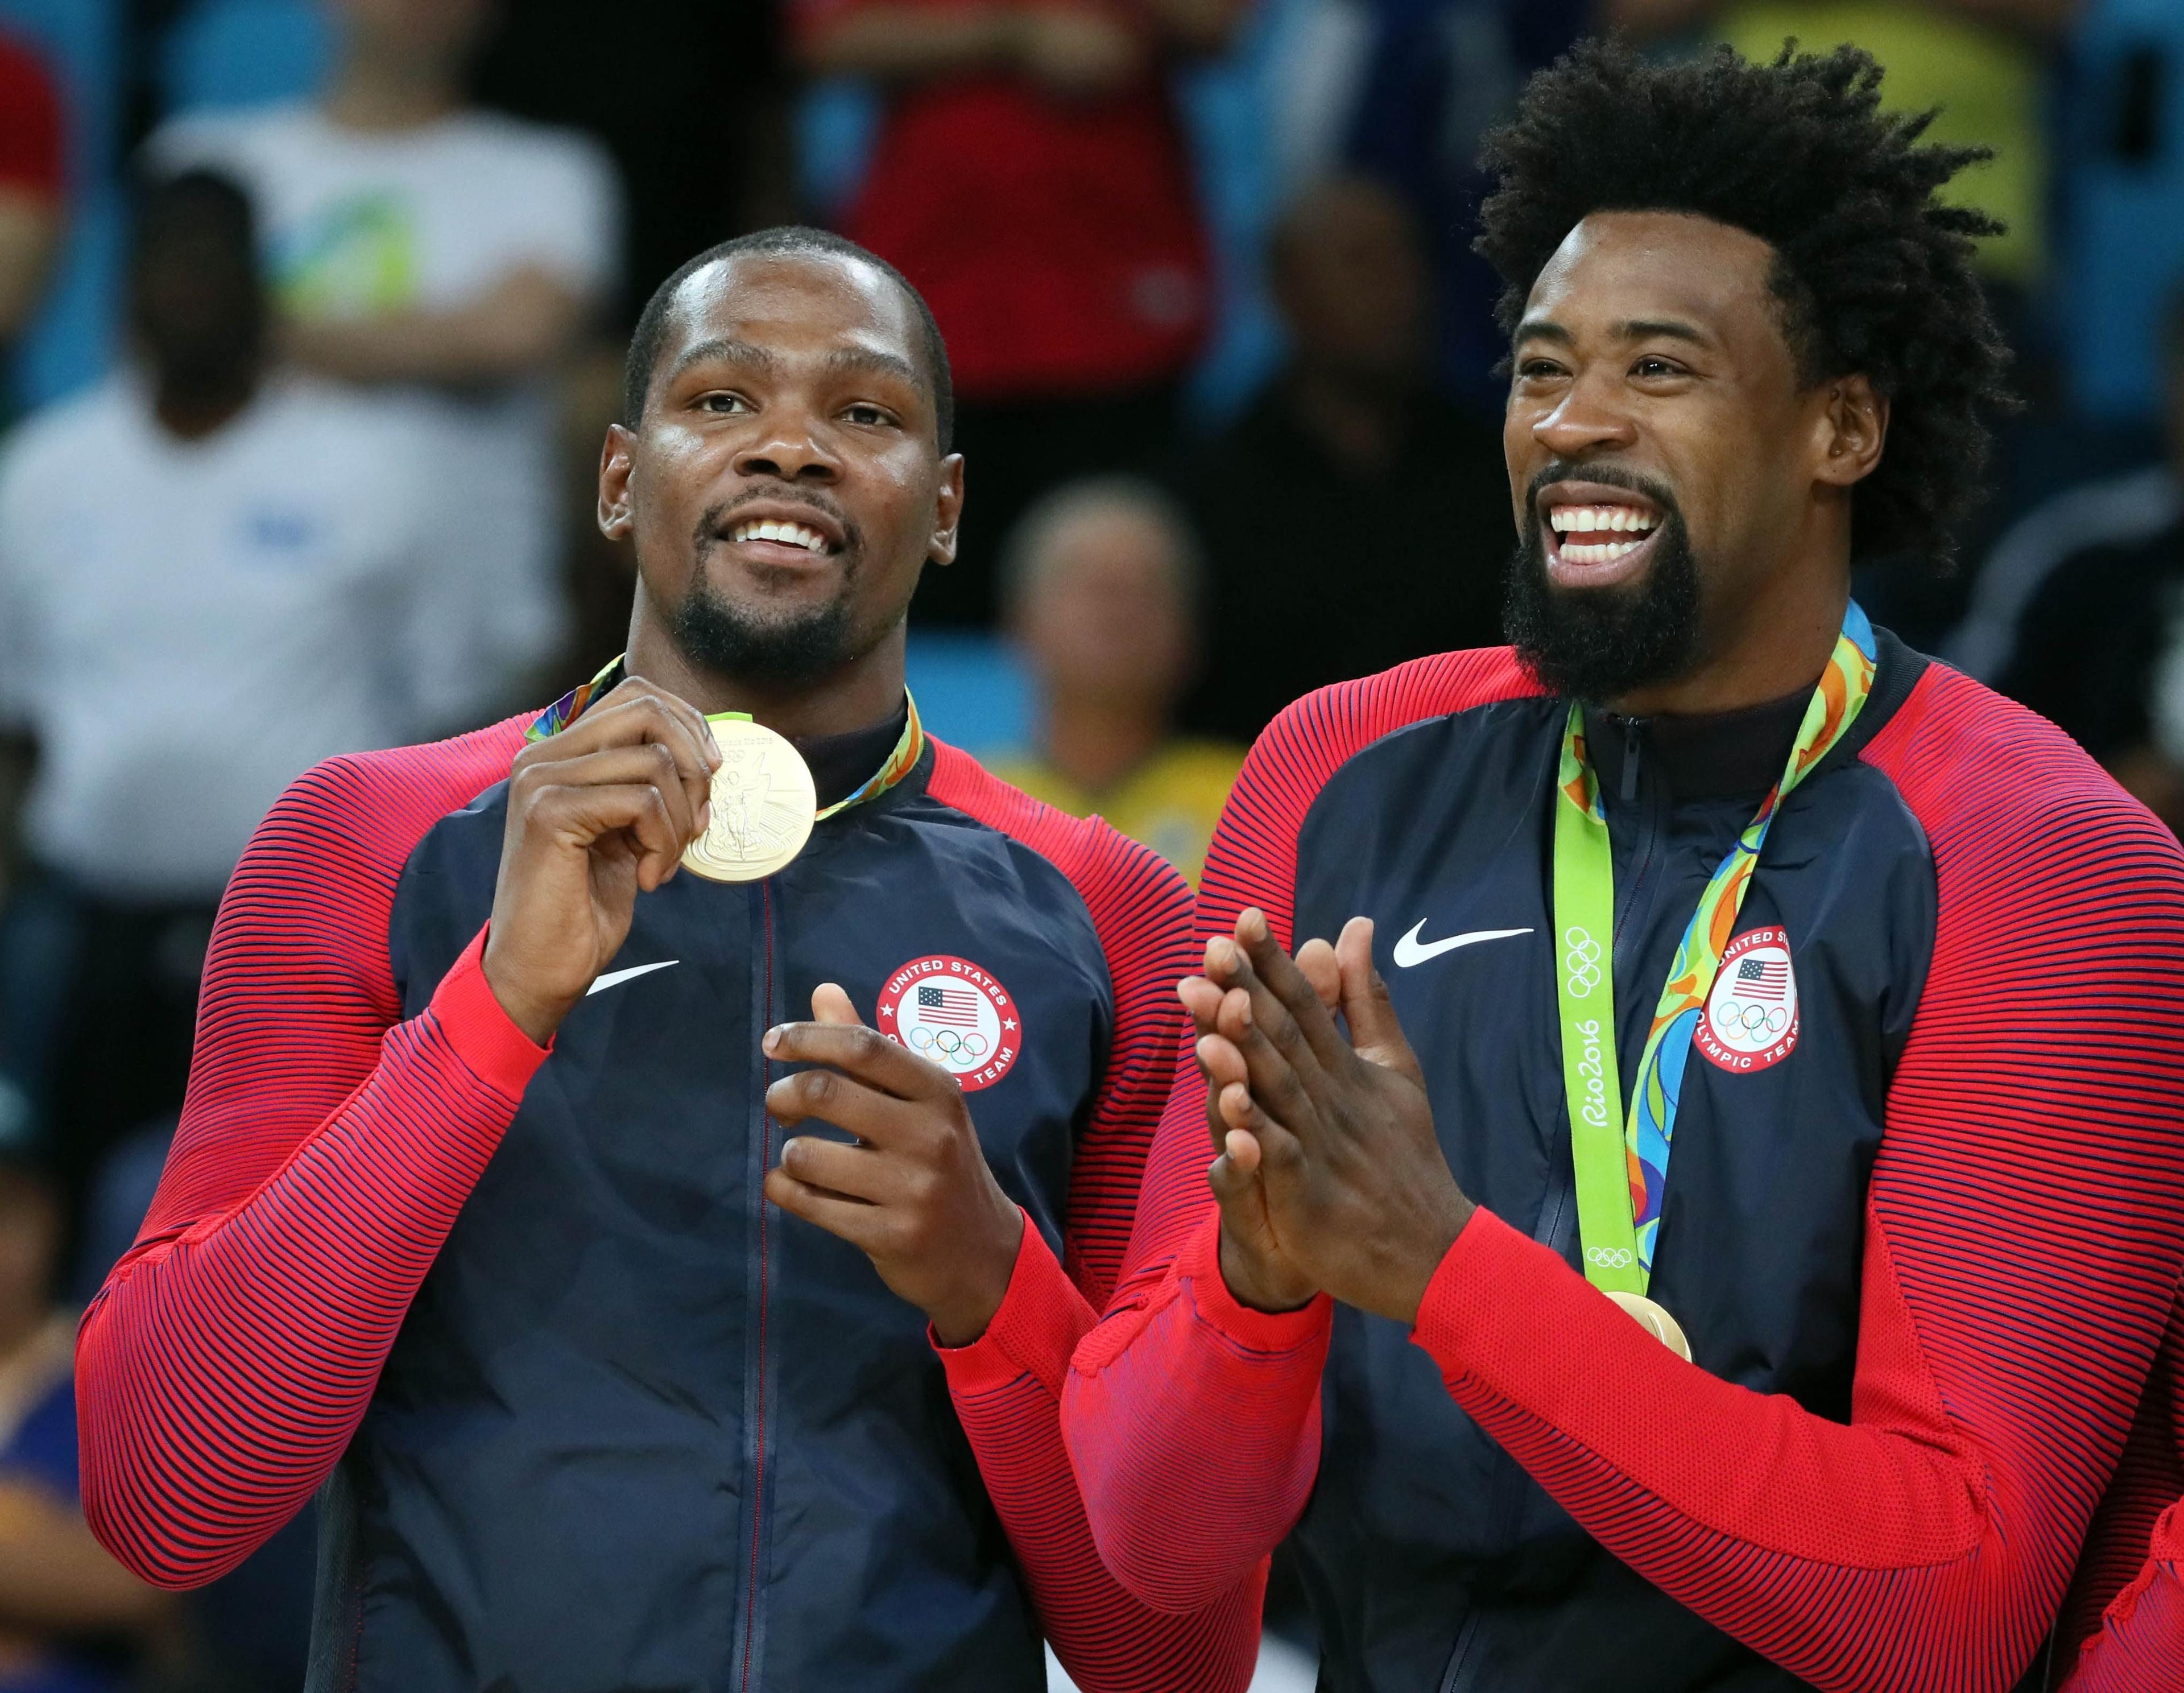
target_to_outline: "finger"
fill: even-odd
[[[1316,937],[1301,946],[1294,958],[1298,969],[1312,986],[1321,1003],[1331,1011],[1340,1007],[1341,990],[1340,975],[1334,948],[1323,939]]]
[[[1222,1144],[1223,1156],[1234,1169],[1246,1175],[1255,1174],[1261,1165],[1262,1148],[1256,1137],[1247,1130],[1230,1129],[1223,1134]]]
[[[823,1024],[861,1026],[861,1021],[846,991],[836,983],[821,983],[815,988],[811,1001],[814,1020]]]
[[[1423,1070],[1401,1028],[1384,980],[1373,963],[1373,922],[1366,917],[1354,917],[1345,925],[1334,950],[1340,975],[1342,1008],[1357,1055],[1369,1062],[1403,1073],[1423,1083]]]
[[[1262,987],[1283,1007],[1321,1064],[1334,1064],[1347,1055],[1348,1048],[1329,1010],[1310,981],[1274,937],[1262,912],[1247,908],[1239,917],[1234,933]],[[1263,1007],[1254,1006],[1270,1037],[1280,1041],[1279,1024]]]
[[[815,1021],[782,1024],[767,1031],[761,1042],[767,1056],[779,1062],[827,1065],[873,1088],[904,1100],[952,1102],[961,1097],[960,1085],[945,1070],[858,1022]]]
[[[1234,1159],[1240,1148],[1245,1150],[1251,1171],[1262,1176],[1274,1176],[1293,1171],[1303,1158],[1301,1142],[1279,1121],[1267,1114],[1247,1087],[1234,1085],[1220,1090],[1218,1108],[1224,1127],[1221,1143],[1225,1154]]]
[[[777,1166],[767,1171],[762,1186],[766,1198],[777,1206],[869,1253],[884,1244],[889,1221],[882,1208],[809,1187]]]
[[[1197,1032],[1203,1034],[1211,1029],[1223,992],[1221,986],[1202,975],[1192,975],[1182,979],[1178,984],[1178,997],[1191,1018]]]
[[[1216,1089],[1228,1085],[1249,1085],[1249,1071],[1240,1050],[1228,1036],[1218,1032],[1200,1037],[1194,1046],[1194,1053],[1210,1087]]]
[[[1308,1131],[1317,1117],[1313,1089],[1325,1082],[1324,1074],[1284,1008],[1258,984],[1247,963],[1240,967],[1244,985],[1232,989],[1224,996],[1214,1031],[1232,1044],[1242,1059],[1249,1087],[1272,1115],[1295,1130]],[[1345,1049],[1346,1062],[1357,1062]],[[1272,1020],[1272,1028],[1262,1023],[1262,1017]]]
[[[900,1160],[868,1146],[847,1144],[811,1136],[797,1136],[783,1142],[778,1165],[802,1185],[876,1205],[894,1197],[900,1188]]]
[[[570,786],[649,784],[660,791],[671,819],[681,838],[677,852],[699,832],[695,808],[681,779],[673,752],[662,743],[650,740],[604,748],[597,752],[559,762],[541,769],[534,779],[538,786]]]
[[[658,741],[675,755],[679,770],[700,801],[722,756],[706,719],[691,704],[642,679],[632,679],[616,688],[563,733],[526,751],[540,759],[575,755],[614,746]]]
[[[638,885],[649,891],[666,878],[682,848],[659,788],[649,784],[547,788],[532,795],[527,815],[528,823],[588,850],[618,834],[625,836],[630,856],[636,858]]]
[[[766,1106],[770,1114],[788,1128],[814,1120],[829,1125],[879,1147],[901,1146],[918,1141],[921,1130],[931,1121],[931,1105],[907,1101],[830,1068],[801,1070],[773,1082],[766,1092]]]

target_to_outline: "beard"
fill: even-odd
[[[705,562],[717,537],[725,534],[736,508],[763,496],[762,493],[705,511],[693,538],[694,555],[689,588],[670,613],[666,631],[677,649],[694,668],[772,691],[797,690],[820,682],[846,666],[861,651],[851,608],[862,558],[862,536],[854,522],[828,502],[817,501],[841,524],[846,536],[839,591],[824,606],[779,612],[735,603],[719,592],[707,579]]]
[[[1652,566],[1634,583],[1611,588],[1569,589],[1554,587],[1548,576],[1543,526],[1535,500],[1529,500],[1524,534],[1507,571],[1503,629],[1520,660],[1550,691],[1596,705],[1684,673],[1696,661],[1701,639],[1699,573],[1685,524],[1665,489],[1593,467],[1582,472],[1585,479],[1630,488],[1652,500],[1663,514]],[[1555,466],[1535,478],[1535,489],[1579,474],[1571,467]]]

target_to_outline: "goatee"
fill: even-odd
[[[855,655],[847,595],[823,606],[795,616],[777,618],[752,616],[715,593],[700,577],[674,610],[668,627],[671,638],[686,659],[696,668],[775,691],[811,684],[841,669]]]
[[[1548,577],[1543,531],[1535,507],[1507,572],[1504,631],[1522,661],[1552,693],[1598,704],[1685,673],[1696,659],[1701,632],[1699,576],[1685,526],[1671,504],[1646,490],[1664,513],[1652,545],[1656,556],[1643,576],[1631,584],[1601,589],[1558,589]]]

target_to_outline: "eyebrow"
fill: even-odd
[[[896,355],[869,348],[843,348],[828,354],[827,363],[831,370],[850,372],[867,372],[900,379],[923,392],[929,384],[913,363]]]
[[[744,364],[770,373],[778,368],[779,360],[767,349],[733,338],[714,338],[695,344],[677,356],[664,380],[671,383],[689,368],[705,362],[722,361]]]
[[[1634,319],[1624,321],[1614,328],[1616,338],[1625,341],[1653,338],[1667,338],[1702,346],[1713,345],[1713,338],[1691,324],[1677,320]],[[1527,319],[1520,322],[1512,340],[1513,344],[1534,338],[1566,345],[1573,344],[1575,338],[1567,327],[1550,319]]]

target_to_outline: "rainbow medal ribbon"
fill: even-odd
[[[1783,801],[1849,731],[1871,693],[1876,650],[1870,623],[1852,601],[1830,657],[1808,705],[1783,774],[1711,877],[1682,937],[1657,1005],[1624,1120],[1616,1047],[1613,967],[1613,879],[1609,834],[1585,743],[1581,707],[1573,701],[1563,739],[1555,806],[1552,891],[1562,1052],[1585,1270],[1589,1280],[1681,1357],[1692,1357],[1689,1341],[1672,1316],[1647,1296],[1682,1081],[1694,1035],[1728,947],[1768,834]]]
[[[710,779],[708,828],[686,848],[682,862],[693,872],[713,880],[738,882],[760,880],[784,868],[800,853],[816,824],[885,793],[909,774],[923,752],[925,739],[914,700],[905,694],[905,725],[893,750],[877,772],[850,796],[821,809],[810,770],[793,743],[739,712],[709,714],[706,719],[723,760]],[[549,707],[526,729],[526,740],[541,740],[564,729],[623,678],[624,662],[619,657],[593,678]]]

